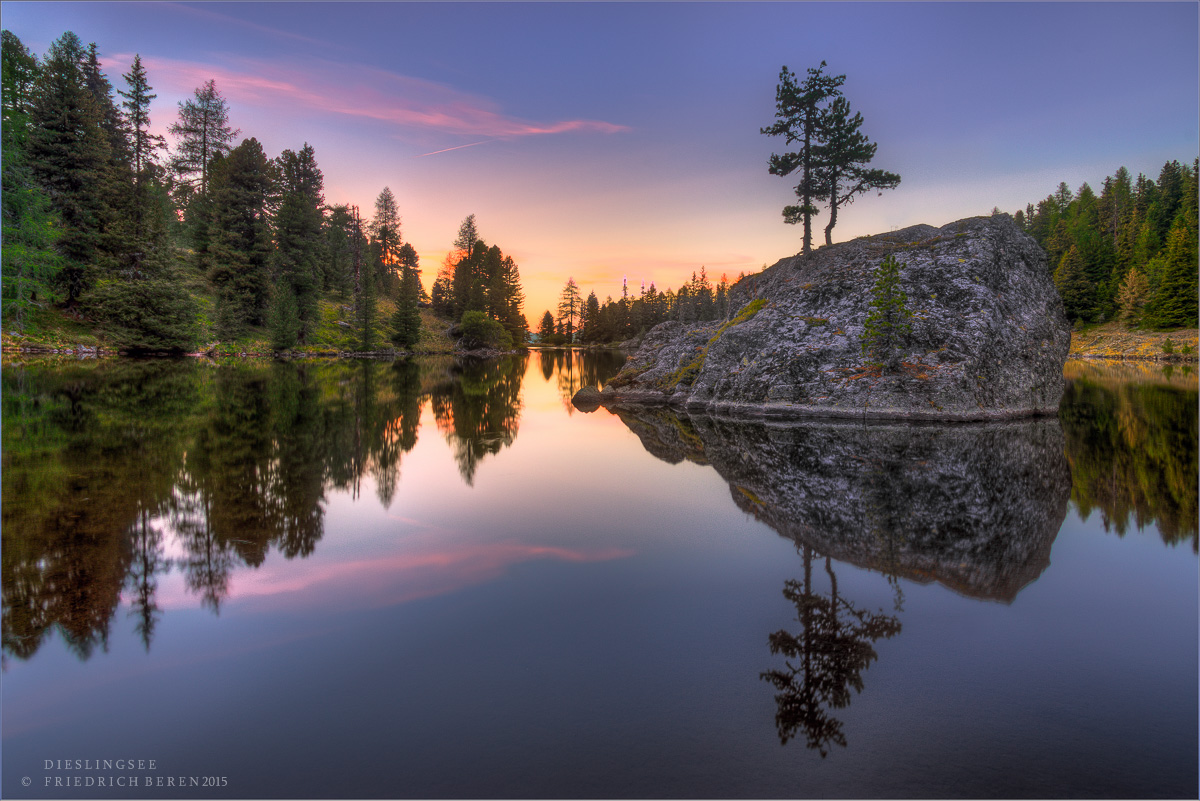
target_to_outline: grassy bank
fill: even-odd
[[[1200,329],[1179,329],[1167,332],[1125,330],[1119,323],[1112,322],[1087,327],[1073,332],[1069,357],[1089,359],[1097,358],[1154,361],[1196,361],[1200,345]]]

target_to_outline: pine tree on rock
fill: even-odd
[[[823,195],[829,203],[830,219],[824,230],[826,246],[832,244],[831,233],[837,222],[838,208],[853,202],[854,198],[869,191],[895,188],[900,182],[900,175],[879,169],[870,169],[866,166],[874,159],[877,148],[861,131],[862,121],[861,112],[851,115],[848,101],[841,95],[833,100],[821,121],[821,138],[824,142],[818,148],[817,164],[814,168],[817,183],[824,186]]]
[[[845,76],[830,76],[823,73],[826,64],[823,60],[818,68],[810,68],[804,84],[797,84],[795,75],[785,65],[781,70],[776,93],[776,123],[761,129],[761,133],[771,136],[784,136],[786,146],[799,145],[799,150],[772,155],[769,161],[769,174],[786,176],[800,170],[800,182],[794,189],[801,204],[786,206],[783,211],[784,221],[790,224],[803,223],[803,254],[810,254],[812,241],[811,218],[820,211],[816,203],[823,198],[825,190],[817,177],[819,134],[827,103],[840,94],[839,88],[844,82]]]

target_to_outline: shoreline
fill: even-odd
[[[80,344],[67,345],[15,344],[7,334],[0,352],[5,358],[17,354],[29,356],[73,356],[79,358],[180,358],[313,359],[393,359],[413,356],[446,355],[485,358],[526,351],[568,349],[576,350],[619,349],[611,346],[548,346],[532,343],[527,348],[504,351],[464,351],[435,349],[410,351],[386,350],[364,352],[339,350],[276,352],[245,349],[237,349],[216,353],[194,352],[181,354],[146,354],[133,357],[116,349]],[[1180,329],[1168,332],[1136,331],[1123,330],[1117,323],[1107,323],[1072,332],[1068,359],[1122,361],[1152,363],[1183,363],[1200,361],[1200,329]],[[1163,349],[1168,339],[1171,343],[1169,353]]]

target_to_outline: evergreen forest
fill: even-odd
[[[1130,328],[1166,329],[1197,326],[1197,177],[1198,165],[1195,159],[1190,167],[1173,160],[1163,165],[1156,182],[1140,173],[1134,181],[1125,166],[1103,180],[1099,194],[1086,182],[1073,192],[1064,181],[1052,194],[1012,216],[1047,251],[1054,279],[1069,319],[1081,323],[1099,323],[1116,320]]]
[[[98,48],[67,31],[39,58],[8,30],[3,32],[3,316],[6,332],[20,336],[55,311],[103,333],[106,344],[130,352],[179,352],[194,349],[208,336],[244,347],[267,344],[272,351],[311,350],[370,351],[382,348],[415,349],[433,301],[423,288],[417,251],[402,238],[400,209],[389,186],[380,191],[370,218],[353,205],[327,202],[316,154],[308,142],[271,157],[257,139],[231,127],[229,106],[212,79],[197,87],[168,128],[171,142],[151,132],[150,103],[156,96],[139,55],[122,76],[125,87],[114,89],[101,70]],[[436,310],[455,320],[475,311],[488,346],[524,343],[526,330],[518,266],[495,246],[488,247],[477,237],[473,215],[469,217],[470,238],[448,258],[434,290],[452,290]]]

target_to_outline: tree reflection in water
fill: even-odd
[[[514,441],[520,410],[520,387],[526,356],[458,369],[453,362],[236,363],[212,366],[190,360],[54,364],[8,367],[3,371],[3,523],[2,527],[3,657],[30,658],[53,630],[81,660],[108,646],[112,619],[124,597],[137,635],[148,651],[162,612],[156,599],[160,576],[177,569],[204,606],[217,613],[229,592],[233,570],[260,567],[272,550],[289,559],[311,555],[324,534],[324,505],[330,489],[358,495],[363,475],[372,477],[380,503],[390,507],[399,480],[402,457],[417,444],[422,407],[432,397],[438,423],[451,443],[463,477],[469,483],[480,458]]]
[[[1165,544],[1190,543],[1193,553],[1199,550],[1198,530],[1197,393],[1195,381],[1168,383],[1169,375],[1160,380],[1116,381],[1095,367],[1092,371],[1069,380],[1060,413],[1072,472],[1072,500],[1085,521],[1094,510],[1100,512],[1105,530],[1124,536],[1131,528],[1142,529],[1154,524]]]
[[[570,400],[580,389],[587,386],[599,389],[611,378],[619,372],[625,362],[625,355],[619,351],[604,349],[584,351],[565,349],[544,349],[539,351],[542,375],[548,381],[555,377],[559,395],[568,414],[573,415],[576,410]]]
[[[765,671],[759,675],[779,691],[775,697],[777,708],[775,720],[781,743],[785,744],[803,728],[807,748],[818,750],[824,758],[832,745],[847,746],[841,722],[828,711],[848,707],[852,696],[850,691],[861,692],[864,686],[862,674],[878,656],[872,644],[880,638],[890,638],[901,631],[898,617],[858,609],[838,592],[837,578],[829,557],[824,557],[824,567],[830,583],[829,595],[814,590],[813,575],[813,549],[807,545],[797,545],[804,562],[804,581],[788,580],[783,591],[784,597],[796,607],[801,630],[797,634],[782,629],[768,636],[771,653],[785,656],[785,668]]]
[[[468,486],[473,486],[474,476],[480,462],[485,456],[497,454],[515,440],[521,409],[521,386],[528,358],[528,353],[489,361],[469,361],[453,370],[432,391],[432,408],[437,425],[451,447],[462,478]]]

